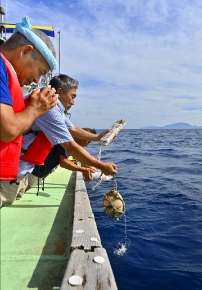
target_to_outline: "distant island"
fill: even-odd
[[[180,122],[178,123],[173,124],[162,126],[164,127],[154,126],[150,126],[139,128],[142,129],[202,129],[202,126],[198,126],[194,125],[193,126],[187,123]]]

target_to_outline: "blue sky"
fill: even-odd
[[[186,122],[192,125],[202,126],[202,0],[196,0],[101,0],[59,1],[7,0],[7,22],[14,23],[21,20],[25,16],[29,16],[32,25],[49,25],[54,27],[57,36],[53,40],[57,52],[58,50],[58,30],[61,34],[61,73],[65,73],[78,80],[80,84],[75,104],[70,111],[73,123],[81,127],[86,126],[97,128],[109,128],[118,118],[127,120],[126,128],[140,128],[146,126],[162,126],[178,122]],[[5,0],[1,0],[1,6],[6,7]]]

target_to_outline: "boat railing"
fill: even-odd
[[[73,228],[71,247],[71,252],[60,290],[76,289],[95,290],[101,289],[106,290],[117,290],[117,288],[114,276],[106,250],[102,246],[100,237],[90,203],[83,177],[81,172],[77,172],[76,175],[75,198]]]

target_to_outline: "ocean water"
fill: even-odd
[[[102,183],[93,190],[94,182],[86,183],[92,207],[103,245],[107,251],[116,281],[118,290],[202,290],[202,130],[125,130],[120,131],[117,137],[106,147],[102,147],[101,161],[114,161],[118,167],[118,173],[115,178],[117,189],[123,197],[126,205],[126,214],[117,221],[108,217],[104,212],[102,203],[103,195],[112,188],[112,182]],[[97,158],[100,146],[94,142],[87,149]]]

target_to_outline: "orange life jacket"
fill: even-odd
[[[19,159],[20,159],[21,146],[23,142],[22,135],[17,136],[13,141],[9,142],[0,141],[0,180],[14,180],[17,178],[18,172]],[[8,76],[8,88],[9,86],[10,94],[12,99],[13,109],[15,113],[20,112],[25,108],[24,100],[21,88],[16,74],[12,66],[6,58],[1,54],[0,54],[5,64]]]
[[[24,155],[20,157],[21,160],[37,165],[44,165],[44,162],[49,153],[54,146],[51,143],[42,131],[38,131],[40,132],[34,132],[37,136],[33,142],[27,150],[26,150]]]

